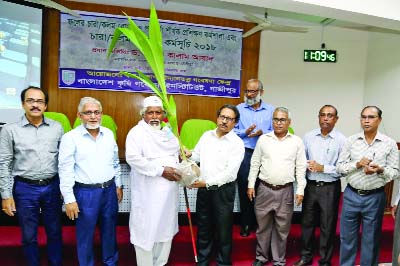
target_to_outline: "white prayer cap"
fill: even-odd
[[[148,96],[150,97],[146,97],[143,102],[143,106],[144,108],[151,107],[162,107],[163,109],[163,104],[161,99],[159,97],[155,96]]]

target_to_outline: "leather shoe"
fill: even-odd
[[[240,236],[244,237],[248,237],[250,233],[250,230],[248,225],[241,227],[240,234]]]
[[[308,266],[312,265],[312,261],[308,261],[302,258],[301,259],[293,264],[293,266]]]
[[[264,266],[264,263],[261,261],[257,259],[252,263],[252,266]]]

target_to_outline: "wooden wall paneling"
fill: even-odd
[[[77,108],[80,98],[87,96],[95,97],[102,102],[104,114],[112,115],[118,125],[117,140],[120,151],[120,156],[124,157],[126,135],[133,126],[140,120],[139,113],[143,98],[149,95],[145,93],[102,91],[63,89],[58,89],[59,39],[60,19],[58,11],[48,8],[45,12],[43,39],[43,50],[42,87],[49,92],[50,100],[48,110],[65,113],[73,124],[76,118]],[[243,92],[240,99],[179,95],[173,95],[177,104],[177,108],[179,127],[186,120],[192,118],[208,119],[214,121],[216,120],[216,110],[225,103],[237,104],[242,102]],[[258,73],[258,66],[260,39],[261,34],[257,33],[243,40],[242,59],[238,58],[237,62],[241,65],[241,87],[245,87],[248,78],[256,78]],[[158,11],[159,19],[165,19],[184,22],[241,28],[245,31],[253,27],[253,23],[181,13]],[[94,12],[122,15],[122,10],[131,16],[149,17],[149,10],[75,2],[58,0],[58,2],[72,9]]]
[[[391,203],[393,191],[394,182],[392,179],[392,181],[386,184],[384,188],[384,189],[386,196],[386,204],[385,209],[386,211],[390,211],[391,209]],[[393,195],[396,196],[398,195]]]
[[[48,109],[50,111],[55,111],[59,110],[58,105],[59,105],[58,100],[58,65],[59,53],[58,55],[59,47],[59,12],[49,9],[44,9],[43,18],[43,26],[42,49],[42,55],[41,84],[42,88],[48,92],[50,101],[49,100]]]

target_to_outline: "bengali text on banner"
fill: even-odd
[[[106,90],[142,92],[152,92],[149,88],[141,81],[121,75],[120,71],[135,73],[137,69],[155,79],[150,68],[140,51],[130,43],[126,36],[121,35],[117,46],[113,49],[111,57],[107,58],[107,49],[112,39],[115,27],[128,27],[126,17],[88,12],[78,11],[82,16],[78,19],[66,14],[61,14],[59,81],[59,88]],[[216,26],[195,24],[161,20],[160,25],[162,30],[165,68],[167,89],[168,93],[205,96],[238,98],[240,94],[240,80],[242,37],[242,29],[230,28]],[[148,19],[142,18],[132,18],[143,31],[148,32]]]

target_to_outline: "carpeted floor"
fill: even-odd
[[[21,266],[26,265],[23,256],[20,240],[20,231],[18,227],[14,226],[0,226],[0,266]],[[170,266],[190,266],[195,265],[193,255],[190,234],[188,226],[181,226],[180,231],[174,239],[170,257]],[[234,243],[232,257],[234,266],[250,266],[254,259],[255,253],[256,240],[254,231],[247,239],[239,236],[239,227],[235,225],[233,235]],[[120,256],[119,266],[136,266],[134,249],[129,242],[129,231],[127,226],[118,226],[118,241]],[[383,232],[381,244],[380,262],[386,263],[391,261],[394,221],[390,215],[385,215],[383,226]],[[77,265],[75,241],[75,226],[63,226],[64,256],[64,266],[73,266]],[[287,246],[287,265],[293,265],[291,264],[299,259],[300,240],[300,224],[293,224],[291,230]],[[39,238],[40,250],[43,255],[41,265],[46,266],[45,253],[45,236],[43,228],[40,228]],[[336,246],[332,265],[338,266],[338,256],[339,236],[337,233],[336,242]],[[97,257],[100,258],[99,235],[96,233],[95,242]],[[316,254],[313,265],[318,265],[318,257]],[[98,260],[95,265],[102,265]],[[356,262],[359,263],[359,255]],[[211,265],[215,265],[214,261]]]

